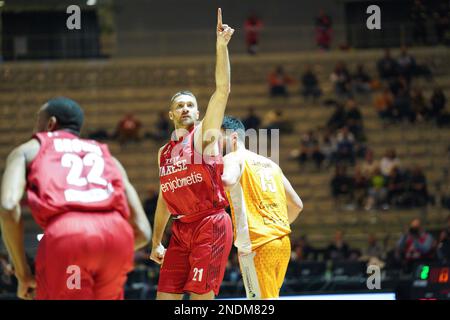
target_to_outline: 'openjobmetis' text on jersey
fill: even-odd
[[[177,141],[171,141],[161,150],[159,173],[162,193],[171,214],[176,215],[190,215],[203,214],[216,211],[225,208],[228,204],[221,180],[221,176],[223,171],[223,163],[221,155],[217,156],[207,156],[203,157],[194,150],[194,134],[195,130],[193,127],[187,135]]]

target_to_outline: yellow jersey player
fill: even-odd
[[[226,188],[231,210],[234,230],[234,243],[238,250],[239,262],[248,299],[259,299],[278,298],[290,258],[291,250],[289,235],[291,231],[290,225],[297,217],[304,207],[300,198],[284,175],[279,166],[274,162],[245,148],[245,128],[241,121],[235,118],[226,116],[222,122],[223,140],[223,146],[227,153],[224,159],[224,171],[222,175],[222,180]]]

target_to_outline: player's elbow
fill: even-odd
[[[221,96],[225,98],[228,97],[231,92],[231,85],[229,84],[224,84],[222,85],[217,85],[216,88],[216,95],[217,95]]]

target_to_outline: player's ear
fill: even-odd
[[[196,114],[196,120],[195,118],[196,121],[199,120],[199,112],[197,109]]]
[[[56,117],[52,116],[53,117],[50,117],[47,123],[47,128],[46,128],[48,132],[51,132],[56,130],[57,129],[57,125],[58,125]]]
[[[171,111],[169,111],[168,116],[169,114],[169,119],[172,120],[173,120],[173,112]]]

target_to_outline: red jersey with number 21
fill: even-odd
[[[40,142],[40,149],[35,159],[29,164],[27,174],[27,190],[28,204],[37,223],[44,229],[52,217],[68,212],[95,213],[118,211],[126,220],[130,215],[121,174],[118,170],[107,146],[92,140],[82,139],[66,131],[36,133],[33,137]]]

